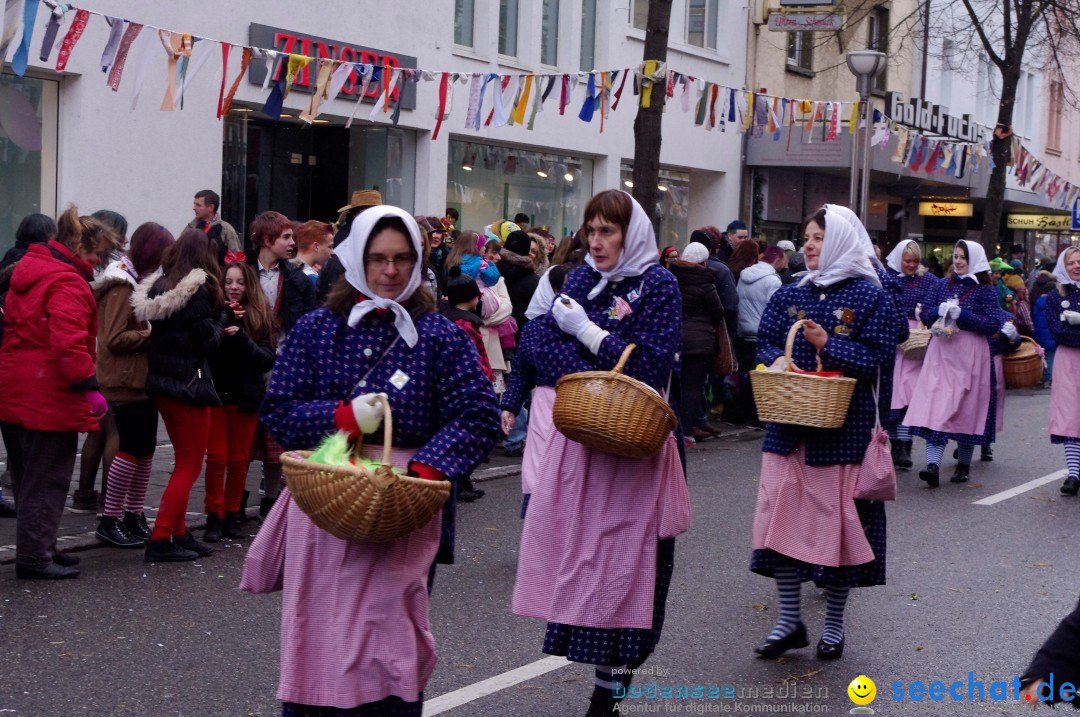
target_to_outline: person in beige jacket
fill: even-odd
[[[140,281],[158,270],[163,252],[174,240],[170,232],[159,224],[149,222],[142,225],[132,234],[127,255],[109,265],[93,286],[98,312],[97,378],[114,416],[119,435],[119,449],[108,473],[104,510],[95,535],[104,544],[122,548],[140,548],[150,538],[150,532],[144,511],[145,500],[156,444],[158,413],[145,391],[150,330],[149,323],[135,319],[131,303],[132,295]]]

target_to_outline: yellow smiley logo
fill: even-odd
[[[854,704],[862,706],[870,704],[876,698],[876,685],[872,680],[864,675],[858,675],[849,685],[847,690],[849,697]]]

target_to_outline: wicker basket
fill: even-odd
[[[787,337],[785,354],[788,366],[786,371],[755,370],[750,372],[752,388],[760,420],[766,422],[796,425],[818,428],[839,428],[844,424],[849,404],[856,385],[856,379],[844,377],[829,378],[795,373],[797,368],[792,360],[792,352],[796,334],[805,324],[806,320],[799,320],[792,326]],[[819,372],[821,368],[820,356],[817,362]]]
[[[1022,335],[1022,344],[1014,353],[1003,356],[1004,374],[1007,388],[1014,389],[1021,389],[1032,388],[1042,381],[1044,371],[1043,360],[1036,349],[1039,345],[1031,338]]]
[[[912,329],[909,333],[909,338],[898,347],[907,359],[914,361],[918,361],[923,359],[932,335],[930,329]]]
[[[635,345],[629,344],[613,370],[584,372],[567,375],[557,380],[553,416],[555,427],[569,439],[603,452],[634,458],[648,457],[657,454],[677,424],[676,416],[660,395],[645,384],[621,373]]]
[[[361,466],[333,467],[313,463],[307,460],[312,451],[284,452],[281,459],[292,498],[318,527],[341,539],[363,542],[387,542],[406,535],[427,523],[440,510],[450,494],[451,486],[448,481],[436,481],[405,476],[395,473],[391,465],[392,421],[389,403],[380,397],[384,412],[384,439],[382,465],[373,471]]]

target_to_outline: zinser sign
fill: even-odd
[[[983,129],[971,119],[971,115],[966,114],[958,117],[946,113],[943,108],[928,101],[913,98],[905,105],[902,94],[890,92],[885,99],[889,117],[899,123],[920,130],[968,142],[980,142]]]
[[[252,23],[249,27],[249,40],[253,47],[272,48],[286,54],[301,54],[317,59],[327,58],[378,66],[417,68],[417,58],[315,36],[298,33],[294,31]],[[292,91],[313,93],[317,66],[312,62],[300,72],[292,87]],[[266,73],[265,62],[254,61],[250,64],[248,74],[250,83],[262,86]],[[402,109],[413,109],[416,105],[416,83],[405,83],[400,105]],[[358,74],[352,72],[340,92],[347,99],[354,99],[360,88]],[[371,83],[363,100],[373,102],[381,90],[381,86]],[[274,68],[274,80],[279,79],[285,71],[285,61],[279,61]],[[399,94],[395,91],[395,100]]]

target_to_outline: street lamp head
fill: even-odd
[[[849,69],[852,73],[858,77],[873,78],[877,76],[884,70],[886,62],[886,58],[885,54],[877,51],[867,50],[848,52],[846,55],[846,62]]]

